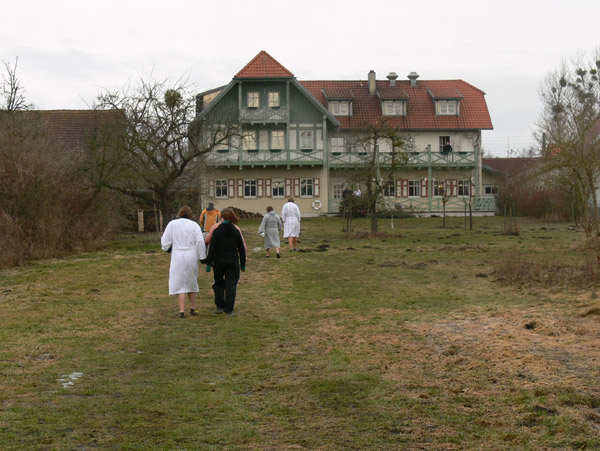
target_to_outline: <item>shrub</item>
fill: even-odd
[[[0,191],[0,246],[3,251],[0,255],[0,267],[18,265],[29,259],[57,257],[69,252],[94,249],[104,244],[119,225],[117,204],[113,194],[94,190],[86,170],[86,156],[67,153],[52,136],[41,119],[31,112],[26,114],[4,113],[0,115]]]

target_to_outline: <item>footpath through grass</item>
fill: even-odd
[[[200,269],[199,317],[178,319],[176,301],[167,295],[169,256],[159,250],[159,234],[126,235],[104,252],[42,262],[0,272],[0,450],[76,450],[109,449],[161,450],[410,449],[600,449],[600,381],[598,303],[586,292],[558,292],[540,287],[507,287],[495,280],[494,269],[502,260],[516,255],[547,262],[576,260],[583,236],[564,225],[521,221],[521,237],[501,236],[502,218],[475,218],[475,231],[464,230],[462,219],[452,218],[443,230],[440,218],[394,220],[395,229],[382,219],[383,236],[373,239],[361,238],[369,225],[361,220],[354,221],[354,232],[342,232],[340,218],[304,219],[299,252],[290,253],[284,244],[281,259],[265,259],[257,220],[241,221],[251,257],[240,282],[235,317],[214,316],[210,276]]]

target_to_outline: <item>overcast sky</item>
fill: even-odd
[[[266,50],[300,80],[365,79],[372,68],[380,80],[393,70],[402,78],[415,70],[423,80],[444,79],[463,79],[484,91],[494,126],[494,131],[484,131],[484,148],[493,155],[506,156],[506,150],[526,147],[532,143],[531,132],[540,112],[539,87],[545,76],[563,61],[581,53],[588,55],[600,47],[600,0],[508,0],[491,2],[483,0],[401,0],[355,1],[302,0],[294,2],[282,0],[194,0],[90,0],[86,1],[10,0],[3,3],[0,30],[0,59],[13,63],[18,56],[18,75],[28,101],[40,109],[86,109],[102,88],[115,89],[140,76],[169,77],[176,79],[186,73],[199,92],[225,84],[261,50]]]

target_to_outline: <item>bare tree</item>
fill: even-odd
[[[2,75],[2,92],[3,104],[0,108],[7,111],[28,110],[33,108],[33,105],[27,103],[25,99],[24,90],[17,75],[18,57],[16,57],[14,65],[2,60],[2,64],[4,65],[4,71]]]
[[[190,173],[201,156],[209,152],[217,146],[228,141],[237,130],[237,125],[223,122],[219,124],[194,119],[196,109],[194,92],[184,79],[173,83],[166,79],[161,80],[145,79],[140,77],[136,85],[127,85],[119,91],[104,91],[97,98],[97,108],[123,109],[125,115],[123,149],[122,154],[115,155],[120,159],[120,164],[110,166],[110,172],[105,173],[103,183],[113,189],[152,204],[158,204],[164,218],[167,222],[175,211],[175,194],[185,187],[183,181],[190,178]]]
[[[378,231],[378,207],[382,199],[382,194],[385,187],[394,181],[394,174],[397,170],[405,165],[408,160],[408,151],[414,147],[414,141],[412,137],[401,133],[400,129],[389,127],[387,118],[377,123],[364,125],[362,133],[358,134],[355,139],[356,147],[363,156],[363,162],[357,169],[356,181],[366,189],[364,195],[367,202],[370,219],[370,230],[372,235],[376,235]],[[385,157],[382,151],[385,147]]]
[[[576,196],[575,204],[581,209],[581,216],[585,232],[588,237],[599,235],[598,216],[598,200],[597,195],[600,170],[600,81],[598,72],[600,68],[600,51],[597,51],[591,60],[587,61],[581,56],[568,63],[564,63],[555,71],[547,75],[541,89],[543,109],[538,125],[537,137],[541,146],[547,172],[553,175],[570,194]]]

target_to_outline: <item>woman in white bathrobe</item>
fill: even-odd
[[[284,229],[283,238],[288,238],[290,251],[298,251],[297,243],[300,232],[300,228],[301,216],[299,208],[294,202],[294,198],[289,198],[287,203],[283,205],[281,217],[283,221]]]
[[[193,215],[190,207],[184,206],[179,211],[178,218],[169,222],[161,238],[161,244],[164,251],[171,252],[171,258],[169,278],[169,295],[177,295],[181,319],[185,316],[185,302],[186,294],[189,299],[191,315],[197,315],[196,308],[196,294],[199,290],[198,279],[199,260],[206,260],[206,250],[203,235],[198,223],[192,220]]]

